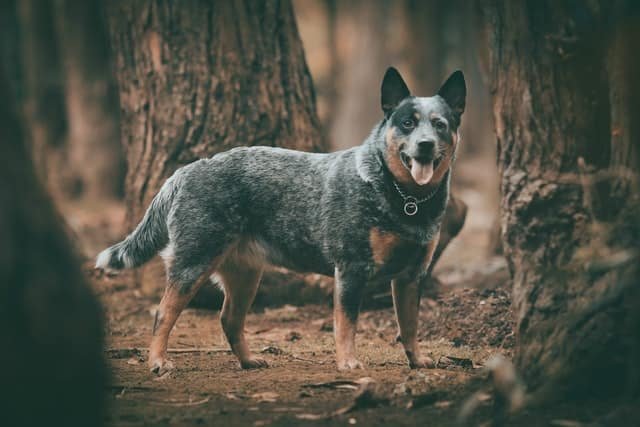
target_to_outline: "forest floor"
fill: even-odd
[[[250,347],[269,361],[269,369],[243,371],[230,351],[221,330],[218,311],[189,308],[182,313],[170,339],[170,357],[177,368],[160,378],[150,374],[146,364],[146,348],[150,339],[153,314],[160,295],[145,295],[133,285],[131,272],[109,275],[93,270],[91,258],[102,248],[125,235],[123,206],[118,203],[92,207],[65,205],[62,210],[78,238],[80,249],[87,257],[85,270],[104,307],[106,322],[106,357],[110,366],[112,379],[108,394],[108,426],[181,426],[200,425],[241,426],[416,425],[453,426],[464,404],[474,392],[479,404],[469,425],[488,425],[492,418],[493,399],[483,366],[491,355],[511,356],[514,340],[510,298],[510,283],[504,259],[486,255],[497,203],[494,193],[495,177],[477,178],[478,170],[488,170],[470,161],[462,165],[455,191],[470,207],[466,225],[461,234],[448,248],[435,271],[440,286],[422,300],[419,328],[420,345],[423,352],[438,362],[436,369],[409,370],[400,344],[395,342],[396,328],[392,307],[362,312],[357,337],[359,358],[365,363],[365,369],[340,373],[335,367],[331,308],[321,304],[299,306],[255,307],[248,317],[246,331]],[[551,412],[521,412],[509,425],[547,425],[555,419],[589,419],[584,408],[567,407]]]

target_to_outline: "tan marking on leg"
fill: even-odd
[[[370,231],[369,238],[373,261],[377,264],[384,264],[386,260],[388,260],[391,254],[401,241],[401,240],[397,235],[380,230],[378,227],[372,227]]]
[[[187,293],[181,293],[177,285],[170,283],[166,286],[164,293],[155,315],[151,341],[149,349],[149,356],[148,363],[151,371],[159,375],[173,368],[173,364],[167,358],[167,349],[169,336],[180,314],[200,288],[209,278],[219,261],[216,259],[210,268],[196,280]]]
[[[418,281],[414,281],[409,283],[401,283],[395,280],[392,283],[392,293],[395,311],[401,340],[411,369],[429,367],[435,367],[433,360],[428,357],[420,358],[420,352],[417,343],[417,330],[420,301],[420,290]],[[438,241],[438,236],[428,244],[427,253],[423,262],[423,270],[427,269],[430,263]]]
[[[340,285],[338,276],[336,273],[336,282],[334,292],[334,332],[336,347],[336,359],[338,370],[362,369],[364,365],[356,358],[355,345],[355,339],[357,323],[351,320],[346,314],[342,306],[340,299]]]
[[[417,341],[417,330],[419,307],[419,286],[417,282],[405,283],[398,283],[395,279],[392,283],[392,293],[397,322],[400,333],[400,338],[411,369],[435,366],[432,359],[428,358],[421,358]]]
[[[229,258],[221,265],[218,273],[221,277],[224,287],[225,297],[220,317],[223,330],[233,352],[238,359],[243,369],[249,369],[267,367],[267,363],[264,359],[253,356],[245,339],[244,329],[246,315],[255,297],[262,274],[263,267],[240,262],[234,258]]]

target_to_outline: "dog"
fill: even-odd
[[[245,318],[255,296],[265,264],[278,265],[297,271],[334,275],[334,327],[337,367],[341,370],[363,368],[356,356],[355,338],[361,295],[367,284],[381,281],[390,282],[401,342],[411,368],[433,367],[433,360],[420,356],[417,341],[417,328],[420,294],[439,239],[441,224],[449,197],[452,166],[459,140],[459,129],[466,99],[466,85],[462,71],[455,71],[433,97],[413,97],[398,71],[392,67],[385,72],[381,89],[382,118],[362,144],[347,150],[324,154],[303,152],[269,147],[240,147],[187,165],[177,170],[164,184],[151,203],[142,220],[126,239],[103,251],[97,256],[96,267],[104,269],[134,268],[148,261],[160,251],[166,265],[168,283],[155,316],[149,354],[150,370],[159,374],[174,367],[167,357],[167,344],[170,333],[179,315],[200,287],[215,273],[221,280],[225,296],[221,314],[221,325],[234,354],[244,369],[268,367],[266,361],[252,354],[244,335]]]

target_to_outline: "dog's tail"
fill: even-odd
[[[95,268],[118,270],[137,267],[145,263],[166,246],[169,240],[167,224],[167,219],[179,182],[179,171],[167,180],[153,199],[142,220],[131,234],[122,241],[102,251],[97,257]]]

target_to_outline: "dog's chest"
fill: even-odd
[[[403,238],[400,234],[384,230],[375,227],[370,230],[369,239],[372,260],[375,266],[375,275],[379,277],[396,276],[404,274],[412,275],[428,266],[427,253],[427,245],[423,244]]]

